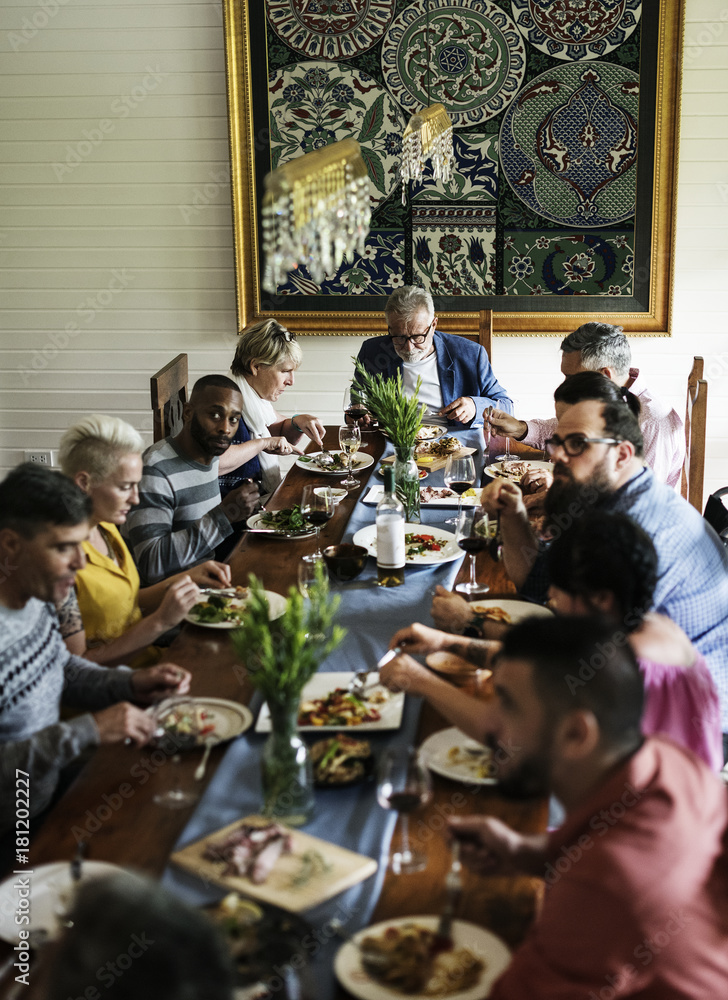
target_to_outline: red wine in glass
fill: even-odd
[[[314,509],[305,513],[306,520],[314,526],[319,528],[325,524],[333,515],[333,511],[321,510]]]
[[[462,496],[465,492],[473,486],[473,481],[450,481],[448,485],[451,490],[458,494],[458,496]]]
[[[397,811],[401,818],[401,850],[392,854],[390,860],[392,869],[396,874],[415,872],[425,867],[427,860],[424,852],[410,849],[408,819],[410,813],[431,800],[432,788],[429,772],[413,747],[401,745],[388,748],[380,757],[377,800],[382,807]]]
[[[392,792],[388,797],[386,801],[379,800],[381,805],[394,810],[400,813],[409,813],[415,810],[424,802],[421,794],[417,792],[399,791],[401,792]]]
[[[485,550],[489,544],[489,540],[485,538],[475,537],[463,537],[458,540],[458,546],[467,553],[476,553]]]

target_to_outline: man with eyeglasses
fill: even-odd
[[[426,422],[456,427],[481,426],[484,408],[494,405],[511,414],[513,407],[511,399],[493,374],[487,354],[481,346],[464,338],[438,331],[432,296],[425,290],[415,286],[402,286],[391,295],[385,307],[388,335],[369,339],[362,346],[357,358],[369,373],[392,377],[401,372],[406,395],[413,395],[418,378],[422,379],[419,401],[427,405]]]
[[[652,609],[672,617],[705,657],[720,693],[724,754],[728,757],[728,554],[718,536],[701,515],[671,488],[658,481],[652,470],[644,465],[642,435],[636,419],[625,403],[586,400],[567,407],[559,419],[556,432],[544,443],[554,465],[554,479],[545,499],[546,520],[544,538],[555,539],[589,509],[625,513],[650,535],[658,555],[658,578]],[[521,489],[516,484],[498,480],[485,487],[482,498],[491,513],[499,513],[505,568],[522,595],[544,603],[548,585],[544,556],[547,543],[538,540],[530,524]]]

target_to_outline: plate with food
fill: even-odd
[[[458,494],[447,487],[436,487],[426,486],[420,488],[420,504],[429,507],[457,508],[459,499]],[[384,495],[384,486],[376,485],[369,489],[367,493],[362,499],[362,503],[377,505]],[[473,488],[465,491],[462,496],[463,506],[478,506],[481,490]],[[424,470],[420,470],[420,479],[424,478],[428,475]]]
[[[373,874],[378,866],[375,860],[309,834],[256,815],[237,820],[218,831],[210,834],[172,854],[171,860],[204,880],[272,904],[293,913],[299,913],[337,895]]]
[[[310,748],[315,784],[322,788],[333,788],[344,787],[361,782],[373,774],[374,762],[370,743],[366,740],[356,739],[344,733],[339,733],[334,736],[314,743]]]
[[[194,605],[186,615],[185,620],[193,624],[209,628],[232,629],[239,627],[245,616],[247,604],[250,595],[249,588],[243,587],[201,590],[202,601]],[[286,608],[286,599],[277,593],[265,589],[265,593],[269,606],[269,620],[274,620],[281,616]]]
[[[457,438],[453,436],[442,436],[436,440],[422,440],[415,446],[415,455],[418,461],[422,456],[429,456],[435,458],[446,458],[450,455],[460,451],[463,447],[462,442]]]
[[[309,536],[315,533],[315,526],[306,521],[301,512],[299,504],[295,506],[274,511],[261,511],[250,516],[247,521],[247,529],[252,532],[269,534],[282,539],[293,539]]]
[[[345,453],[340,451],[331,451],[330,454],[333,460],[332,464],[321,464],[319,460],[322,452],[308,453],[297,458],[295,465],[300,468],[319,474],[334,476],[345,475],[348,471],[348,462]],[[364,452],[356,451],[352,457],[352,473],[361,472],[375,464],[373,457]]]
[[[438,440],[446,434],[447,430],[446,426],[435,424],[423,423],[418,430],[416,434],[416,442],[433,441]],[[391,440],[389,433],[385,429],[381,429],[384,436]]]
[[[253,715],[248,707],[229,700],[210,697],[171,698],[152,707],[146,711],[155,714],[158,722],[158,730],[155,734],[155,741],[160,742],[169,737],[177,743],[193,730],[196,734],[194,745],[205,746],[208,742],[213,746],[234,738],[246,731],[252,725]],[[191,726],[186,716],[189,711],[196,712]]]
[[[490,749],[469,737],[455,726],[434,733],[423,742],[420,748],[420,755],[425,764],[434,772],[444,777],[471,785],[492,785],[496,783],[495,768]]]
[[[489,599],[472,601],[469,606],[473,613],[483,616],[486,620],[508,625],[515,624],[529,617],[549,617],[554,614],[550,609],[542,605],[523,600],[501,599]]]
[[[405,555],[406,565],[413,567],[420,566],[435,565],[452,561],[463,556],[462,550],[458,547],[455,534],[440,528],[428,525],[405,523]],[[376,557],[376,524],[371,524],[360,529],[353,535],[353,542],[366,548],[371,556]]]
[[[433,996],[448,997],[452,1000],[483,1000],[489,995],[492,985],[510,963],[511,955],[505,943],[489,931],[465,921],[454,920],[452,926],[453,948],[439,951],[435,945],[438,916],[426,915],[387,920],[360,931],[340,947],[335,958],[334,969],[339,982],[352,994],[362,1000],[399,1000],[404,996],[417,1000]]]
[[[366,687],[362,694],[356,695],[348,691],[348,686],[354,676],[354,671],[340,672],[319,672],[303,688],[299,711],[298,724],[301,731],[319,731],[349,729],[355,728],[360,731],[375,730],[397,730],[401,724],[404,701],[404,693],[391,694],[387,689],[375,682]],[[256,732],[271,732],[271,720],[268,705],[263,703],[256,725]]]
[[[539,471],[553,474],[553,463],[543,461],[519,459],[514,459],[506,461],[494,462],[484,468],[485,474],[494,479],[504,479],[518,484],[526,473]]]
[[[427,478],[429,474],[426,469],[418,468],[420,481]],[[385,468],[388,466],[384,465],[380,465],[379,469],[377,470],[378,474],[383,477]]]

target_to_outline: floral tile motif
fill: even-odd
[[[483,122],[500,113],[516,95],[524,80],[526,65],[525,43],[510,15],[491,0],[414,0],[394,20],[385,35],[382,47],[382,68],[386,85],[408,114],[431,103],[442,102],[456,128]]]
[[[536,213],[565,227],[600,228],[622,222],[634,214],[636,191],[637,125],[640,80],[632,71],[611,63],[589,62],[559,66],[531,80],[509,107],[503,120],[500,137],[500,156],[505,175],[515,194]]]
[[[521,32],[530,44],[540,51],[554,58],[573,61],[601,58],[616,49],[634,32],[641,15],[642,0],[512,0],[511,6],[513,17]]]
[[[440,202],[446,199],[459,202],[480,202],[489,198],[496,200],[498,196],[498,141],[496,136],[475,136],[454,133],[453,138],[454,165],[452,179],[448,182],[438,181],[434,179],[430,160],[426,164],[422,182],[413,182],[410,189],[413,200],[420,202]]]
[[[319,0],[265,0],[269,22],[280,39],[297,52],[308,58],[334,60],[349,59],[368,50],[380,39],[393,15],[396,0],[338,0],[334,2],[323,2]]]
[[[412,208],[413,254],[413,274],[416,282],[434,294],[443,295],[472,295],[495,294],[495,262],[494,249],[496,214],[494,205],[454,204],[417,204]]]
[[[404,236],[402,232],[379,230],[372,230],[367,238],[364,255],[356,254],[353,261],[344,260],[333,277],[325,279],[319,284],[313,281],[305,266],[289,273],[286,284],[278,287],[277,294],[292,295],[346,294],[387,295],[404,284]]]
[[[632,232],[595,234],[591,233],[543,231],[517,232],[507,230],[504,239],[504,293],[511,295],[565,295],[630,296],[632,292],[634,257]]]
[[[269,106],[271,161],[273,168],[303,154],[348,137],[358,140],[370,178],[373,203],[378,204],[388,197],[398,182],[398,167],[402,135],[406,122],[398,105],[379,83],[362,71],[335,63],[304,61],[274,72],[269,77]]]

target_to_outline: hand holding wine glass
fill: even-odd
[[[355,479],[352,474],[352,467],[353,457],[357,452],[361,443],[361,428],[356,424],[345,424],[340,425],[339,432],[339,442],[341,450],[347,457],[347,477],[341,481],[341,485],[348,489],[353,489],[360,488],[361,484],[359,480]]]
[[[458,494],[459,499],[457,515],[444,523],[451,524],[458,524],[462,510],[462,494],[474,485],[476,475],[474,461],[471,455],[458,457],[450,455],[447,460],[444,476],[444,481],[447,487]]]
[[[334,508],[333,490],[329,487],[324,487],[313,484],[304,485],[300,507],[302,516],[316,528],[317,557],[323,559],[320,540],[320,528],[333,516]]]
[[[377,793],[378,803],[385,808],[396,810],[402,817],[400,851],[391,854],[390,865],[395,874],[411,873],[422,870],[426,866],[427,858],[425,852],[410,849],[408,822],[409,813],[430,801],[432,797],[432,787],[429,772],[419,758],[417,750],[410,746],[399,745],[390,748],[384,752],[380,760]]]
[[[469,595],[486,593],[490,588],[486,585],[478,584],[475,577],[475,559],[477,552],[483,551],[488,547],[490,539],[490,530],[488,514],[484,508],[480,506],[471,510],[461,512],[458,524],[456,537],[459,547],[468,554],[470,560],[468,581],[456,585],[456,591]]]

